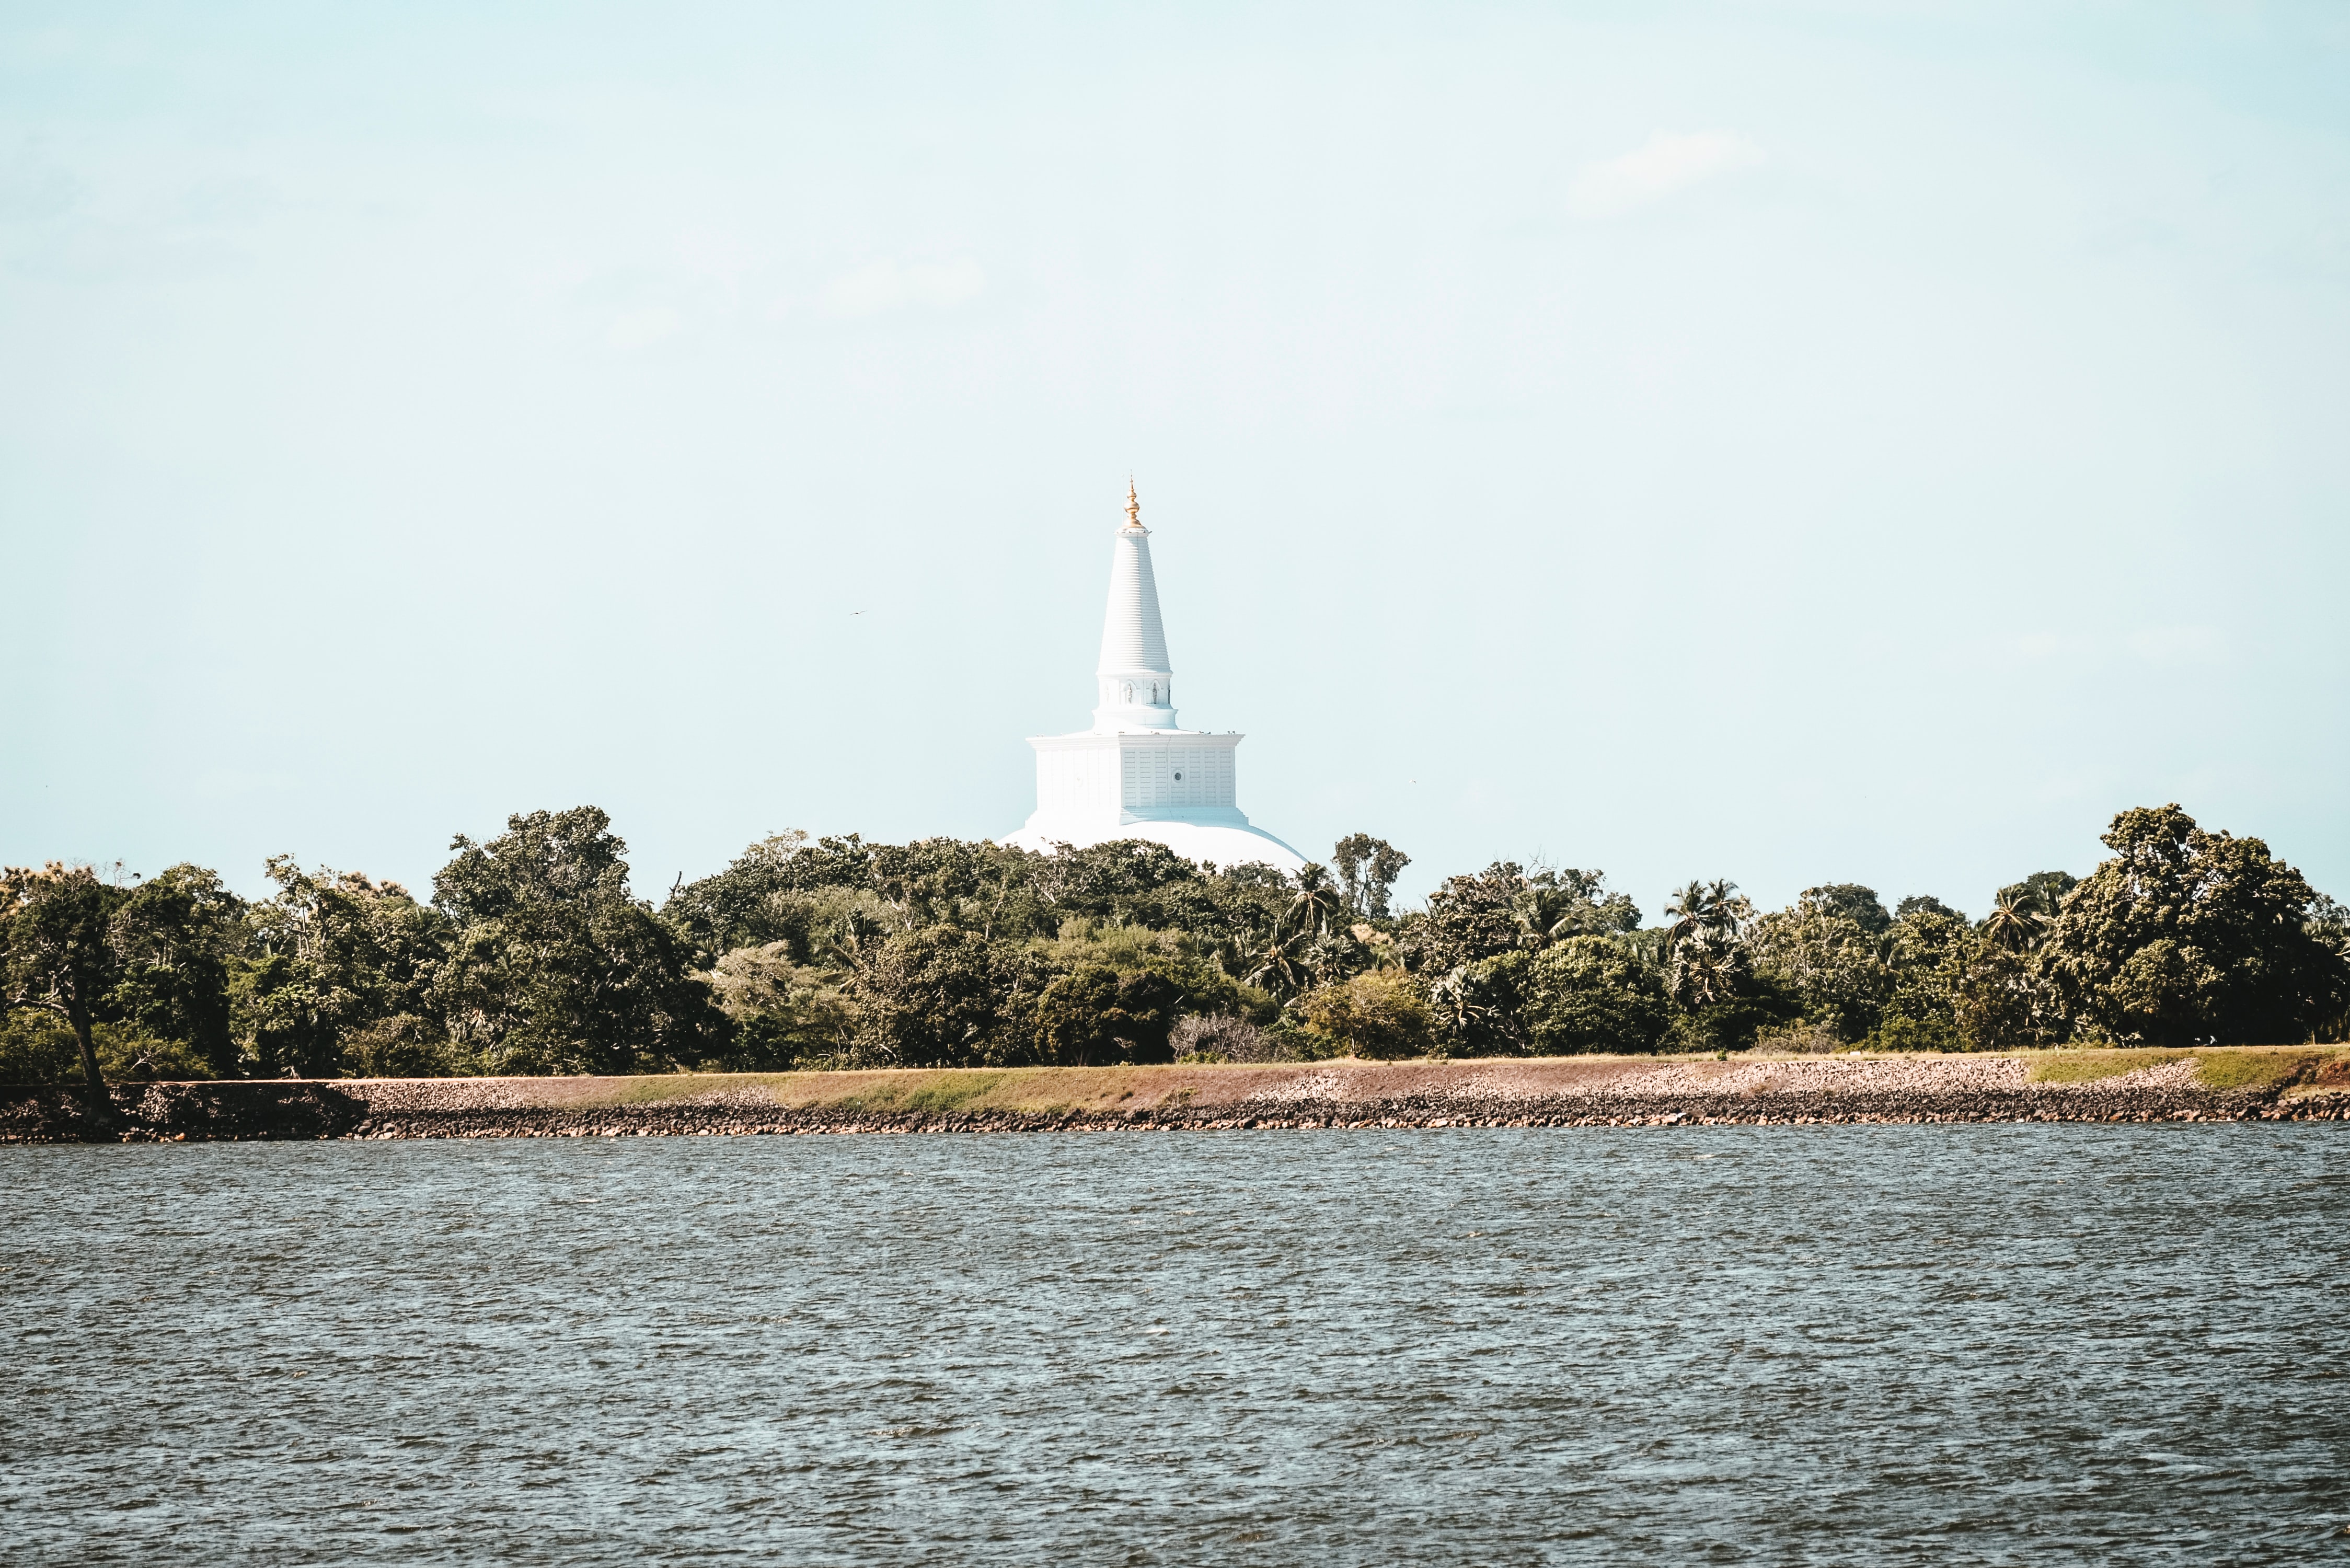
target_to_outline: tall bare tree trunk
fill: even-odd
[[[110,1129],[114,1122],[109,1095],[100,1074],[94,1049],[88,1010],[77,993],[68,1003],[68,1016],[76,1035],[84,1073],[90,1113],[99,1127]]]

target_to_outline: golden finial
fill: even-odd
[[[1128,502],[1126,509],[1128,520],[1127,526],[1135,529],[1140,529],[1139,499],[1136,490],[1133,477],[1130,473]]]

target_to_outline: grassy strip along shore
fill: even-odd
[[[2350,1049],[2306,1046],[2178,1051],[2067,1051],[2007,1055],[1687,1058],[1617,1057],[1081,1068],[968,1069],[545,1078],[272,1080],[123,1085],[113,1090],[117,1127],[100,1130],[76,1093],[51,1088],[0,1088],[0,1142],[667,1136],[899,1132],[2058,1121],[2350,1120]]]

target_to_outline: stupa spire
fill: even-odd
[[[1097,731],[1175,728],[1171,673],[1149,546],[1149,531],[1140,523],[1139,496],[1130,475],[1126,524],[1117,531],[1097,673],[1098,703],[1094,714]]]

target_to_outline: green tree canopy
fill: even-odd
[[[1659,1049],[1670,1028],[1670,1012],[1662,974],[1631,944],[1613,936],[1573,936],[1534,955],[1527,961],[1520,982],[1527,1038],[1534,1054],[1647,1053]]]
[[[460,835],[452,844],[457,854],[434,878],[434,906],[455,925],[449,953],[436,972],[432,1000],[457,1042],[480,1054],[493,1072],[618,1074],[697,1064],[722,1047],[728,1029],[708,987],[695,973],[689,941],[629,891],[625,848],[600,808],[584,806],[560,812],[540,811],[509,817],[507,833],[481,846]]]
[[[1966,918],[1962,913],[1931,895],[1910,895],[1899,900],[1896,911],[1896,919],[1906,919],[1917,914],[1927,913],[1948,917],[1964,922]]]
[[[213,1077],[235,1076],[241,1067],[231,1029],[230,970],[245,945],[247,905],[211,870],[182,862],[132,888],[113,916],[109,937],[121,968],[105,1005],[107,1013],[140,1035],[190,1046]]]
[[[1893,941],[1888,933],[1894,925],[1871,889],[1851,884],[1806,888],[1792,909],[1758,917],[1748,932],[1748,949],[1755,972],[1780,981],[1802,1000],[1804,1018],[1832,1029],[1843,1041],[1856,1042],[1877,1028],[1897,984]]]
[[[2115,853],[2064,898],[2035,964],[2052,981],[2070,1018],[2108,1037],[2162,1045],[2298,1042],[2340,1012],[2350,983],[2344,959],[2308,929],[2317,896],[2296,869],[2274,858],[2262,840],[2204,830],[2177,804],[2123,811],[2101,840]]]
[[[1431,1046],[1431,1023],[1428,1005],[1408,975],[1399,970],[1388,969],[1358,974],[1318,986],[1297,998],[1292,1010],[1305,1034],[1324,1052],[1376,1060],[1423,1055]]]
[[[2079,885],[2080,879],[2063,870],[2046,870],[2033,873],[2017,883],[2002,888],[1995,898],[1999,903],[2021,902],[2052,918],[2058,912],[2065,897]]]
[[[1865,933],[1874,936],[1887,930],[1894,918],[1887,913],[1873,889],[1858,884],[1829,884],[1806,888],[1799,895],[1797,908],[1805,911],[1849,920]]]
[[[1888,973],[1876,1024],[1865,1043],[1876,1050],[1953,1050],[1968,1044],[1956,1018],[1956,996],[1968,956],[1980,940],[1965,916],[1930,897],[1905,898],[1877,951]]]
[[[1073,916],[1183,932],[1219,947],[1235,968],[1245,952],[1269,940],[1294,893],[1286,879],[1271,867],[1251,865],[1218,871],[1185,859],[1157,842],[1126,839],[1049,857],[991,843],[934,838],[900,846],[866,844],[856,835],[809,841],[796,831],[754,844],[723,871],[674,889],[662,913],[688,935],[704,961],[733,949],[787,940],[801,962],[814,956],[809,921],[837,903],[837,894],[868,895],[887,909],[887,929],[909,931],[943,924],[993,940],[1050,939]]]
[[[292,856],[277,855],[265,863],[277,893],[247,910],[248,944],[230,985],[234,1031],[246,1064],[260,1075],[343,1076],[362,1069],[346,1051],[355,1035],[395,1019],[415,1020],[410,1030],[437,1038],[442,1030],[423,1021],[435,1011],[431,992],[455,932],[448,914],[419,903],[397,882],[377,882],[362,873],[302,868]]]
[[[914,1066],[1017,1064],[1035,1060],[1035,1008],[1053,977],[1049,964],[1026,947],[997,942],[953,927],[936,926],[892,935],[872,950],[859,954],[849,988],[861,1015],[856,1046],[861,1059],[878,1065]]]
[[[1331,864],[1336,868],[1347,904],[1356,913],[1367,919],[1384,919],[1389,917],[1390,892],[1395,880],[1410,863],[1409,857],[1384,840],[1358,831],[1341,839],[1333,847]]]
[[[1480,873],[1450,877],[1428,898],[1425,913],[1406,919],[1398,940],[1407,964],[1414,971],[1440,975],[1519,949],[1520,928],[1516,898],[1526,883],[1523,867],[1515,862],[1497,861]]]
[[[128,888],[101,880],[92,868],[51,862],[41,871],[13,867],[0,874],[0,911],[5,911],[5,954],[0,956],[6,1007],[47,1010],[65,1021],[73,1030],[93,1117],[102,1124],[111,1121],[110,1105],[99,1070],[92,1033],[107,997],[122,979],[123,967],[113,928],[116,916],[131,896]]]
[[[1149,969],[1120,971],[1103,964],[1087,964],[1046,983],[1036,1003],[1037,1043],[1044,1060],[1059,1064],[1078,1065],[1172,1061],[1168,1036],[1179,1013],[1181,992],[1167,976]]]
[[[1607,893],[1603,871],[1539,867],[1530,874],[1518,862],[1498,861],[1476,875],[1451,877],[1430,897],[1426,912],[1407,917],[1399,930],[1398,945],[1408,967],[1415,972],[1440,976],[1513,951],[1535,951],[1574,935],[1631,931],[1639,926],[1638,910],[1627,895]]]

